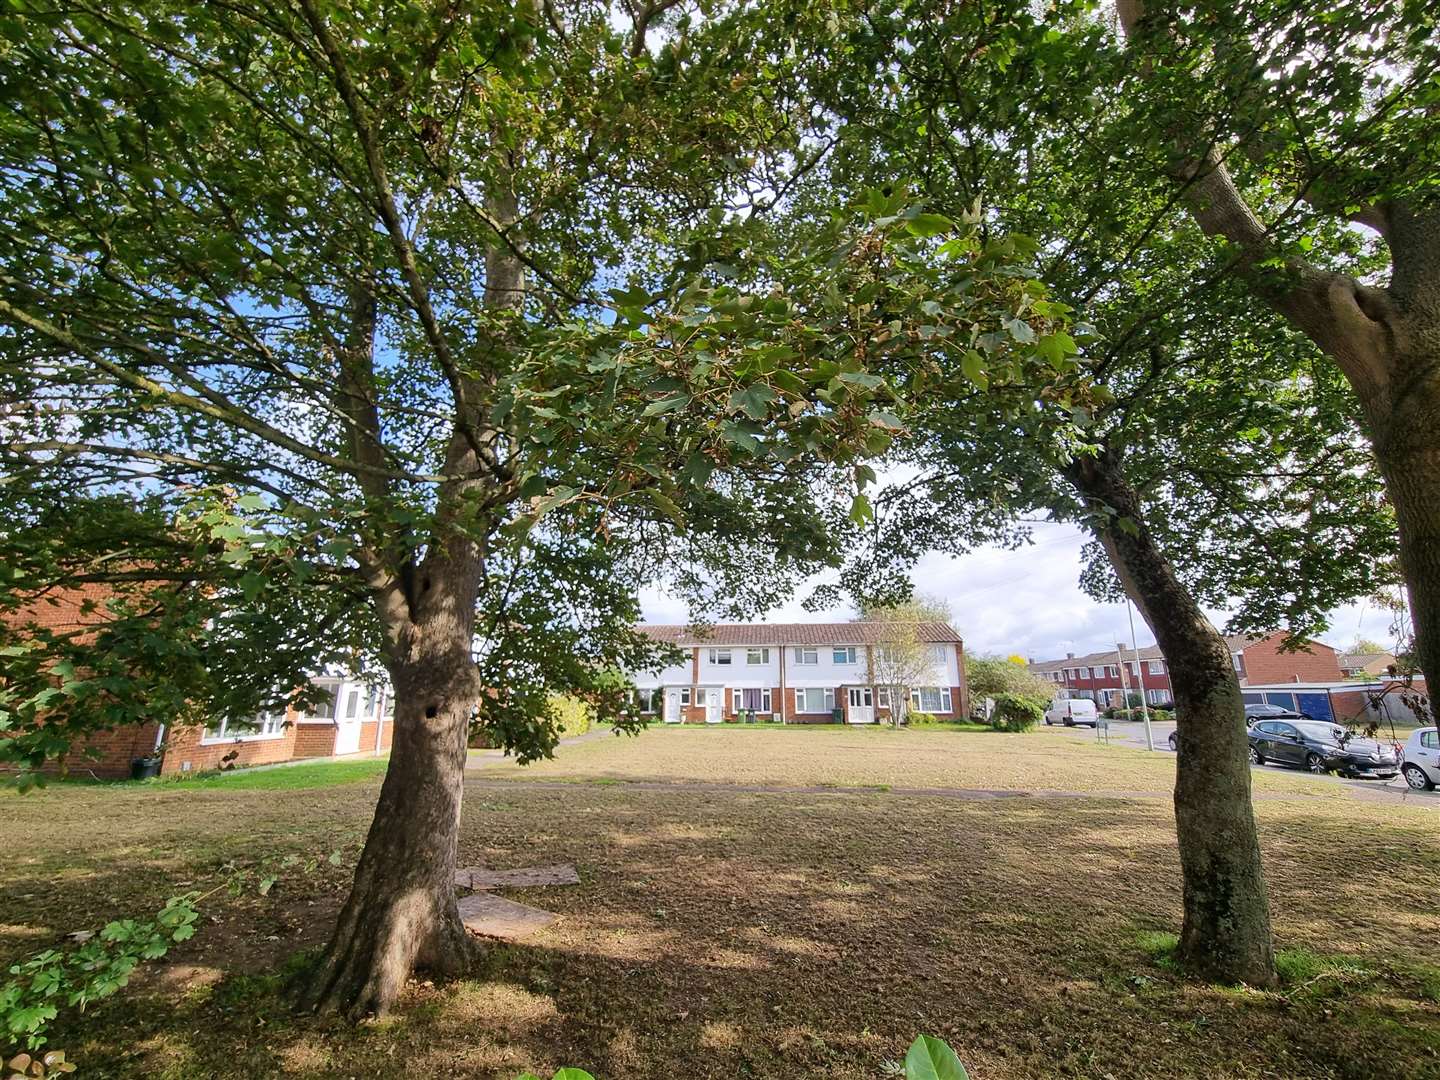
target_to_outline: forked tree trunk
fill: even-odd
[[[1153,631],[1168,666],[1176,706],[1179,749],[1174,800],[1183,882],[1184,917],[1178,959],[1187,970],[1209,980],[1269,987],[1277,981],[1267,897],[1251,797],[1251,775],[1242,696],[1228,648],[1143,525],[1139,499],[1121,473],[1119,459],[1107,451],[1097,458],[1076,459],[1066,474],[1091,508],[1109,515],[1095,529],[1123,585]]]
[[[470,653],[474,588],[461,584],[450,598],[435,589],[416,603],[420,614],[391,658],[389,668],[396,700],[391,757],[373,819],[350,892],[320,966],[302,997],[304,1008],[340,1011],[354,1018],[387,1013],[416,967],[451,976],[468,971],[480,955],[479,941],[468,934],[458,914],[454,881],[469,721],[479,695],[478,676]]]

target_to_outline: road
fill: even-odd
[[[1386,782],[1371,780],[1354,780],[1332,775],[1314,775],[1316,782],[1342,784],[1353,789],[1358,795],[1388,802],[1399,800],[1440,810],[1440,790],[1427,792],[1410,789],[1402,777]],[[1108,730],[1108,739],[1111,744],[1147,748],[1143,722],[1112,720]],[[1166,723],[1151,722],[1156,752],[1169,755],[1168,737],[1176,728],[1174,721]],[[1090,727],[1068,728],[1058,726],[1043,729],[1060,732],[1076,738],[1104,740],[1106,733],[1098,733]],[[1260,769],[1281,769],[1285,767],[1266,764],[1254,767]],[[1284,769],[1289,773],[1297,770]]]

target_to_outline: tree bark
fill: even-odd
[[[463,974],[480,955],[480,943],[465,930],[458,913],[454,881],[469,722],[480,693],[478,674],[470,654],[479,556],[471,542],[456,538],[452,546],[467,550],[464,567],[448,566],[445,558],[422,565],[414,606],[418,616],[393,649],[388,665],[396,700],[391,757],[373,819],[348,898],[320,966],[301,1000],[305,1008],[343,1011],[354,1018],[387,1013],[416,966],[442,974]]]
[[[1075,459],[1066,475],[1098,518],[1093,527],[1126,590],[1153,631],[1169,669],[1176,707],[1179,749],[1174,800],[1183,882],[1184,917],[1178,959],[1189,972],[1213,981],[1268,987],[1277,983],[1267,897],[1251,795],[1251,774],[1242,695],[1228,648],[1143,524],[1139,497],[1123,476],[1119,456],[1108,450],[1096,457]]]

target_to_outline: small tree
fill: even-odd
[[[917,687],[926,683],[932,665],[926,645],[920,638],[918,623],[911,621],[894,621],[886,624],[883,641],[874,648],[873,675],[875,686],[886,691],[889,704],[891,726],[898,727],[908,713],[911,693]]]

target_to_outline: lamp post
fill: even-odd
[[[1131,645],[1135,663],[1141,701],[1142,717],[1148,749],[1152,752],[1155,748],[1144,681],[1143,666],[1141,662],[1135,635],[1132,606],[1127,595],[1126,602],[1131,638]]]

